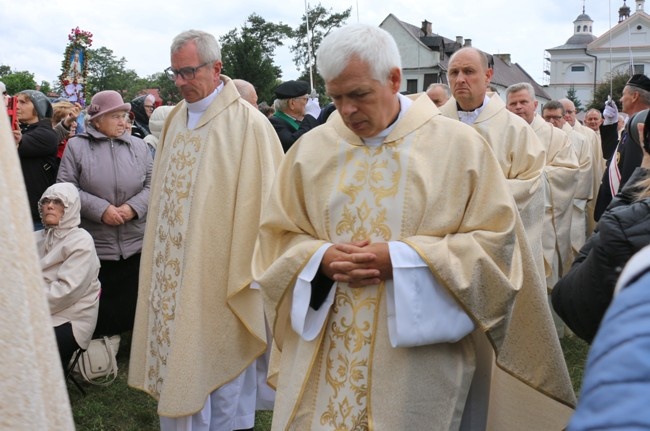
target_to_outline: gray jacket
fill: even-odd
[[[129,257],[141,251],[149,199],[152,166],[153,160],[145,141],[127,134],[112,140],[95,129],[92,125],[88,125],[85,133],[72,137],[68,142],[61,161],[56,182],[70,182],[78,187],[81,200],[81,227],[87,230],[93,237],[98,255],[101,260],[117,260]],[[118,207],[126,202],[138,215],[133,219],[121,226],[112,226],[102,223],[101,217],[110,204]]]

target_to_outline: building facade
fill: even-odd
[[[619,22],[608,31],[598,37],[592,33],[593,20],[583,11],[573,23],[573,34],[563,45],[548,49],[546,73],[549,77],[547,92],[555,99],[565,97],[572,88],[584,107],[592,101],[594,91],[597,85],[608,81],[611,74],[626,73],[639,73],[650,74],[650,17],[644,10],[645,0],[636,0],[633,13],[624,0],[623,5],[619,10]]]
[[[406,94],[412,94],[425,91],[431,83],[447,83],[447,73],[450,56],[460,48],[472,46],[472,40],[459,35],[452,39],[433,33],[431,23],[424,19],[420,27],[401,21],[394,14],[389,14],[379,26],[392,35],[396,42],[402,59],[402,80],[400,91]],[[527,82],[533,85],[540,106],[550,99],[549,94],[518,64],[512,62],[509,54],[492,54],[487,53],[488,61],[494,72],[491,83],[494,90],[505,100],[505,89],[510,85],[522,82]]]

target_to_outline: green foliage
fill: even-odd
[[[133,71],[128,72],[125,68],[126,62],[126,58],[117,59],[111,49],[105,47],[101,47],[97,49],[89,49],[88,52],[89,59],[88,64],[88,74],[85,92],[88,98],[99,91],[108,90],[115,90],[124,94],[130,84],[130,80],[137,78],[137,74]]]
[[[582,103],[577,96],[576,93],[575,87],[572,85],[569,89],[567,93],[566,98],[572,101],[573,102],[576,109],[576,113],[581,112],[582,112]]]
[[[12,73],[11,70],[10,66],[4,65],[0,65],[0,78],[4,78],[3,77]]]
[[[34,78],[34,74],[27,71],[13,71],[0,76],[2,81],[5,85],[9,95],[14,95],[19,92],[23,90],[30,89],[37,89],[37,84]],[[6,70],[3,68],[3,72]],[[6,66],[1,66],[4,68]]]
[[[174,82],[169,79],[163,71],[149,76],[146,80],[147,83],[145,88],[151,88],[158,89],[160,96],[165,104],[176,104],[183,99]]]
[[[616,72],[606,75],[603,80],[599,82],[593,95],[593,98],[588,105],[586,109],[590,109],[594,108],[602,111],[605,102],[610,95],[617,105],[620,112],[622,108],[619,101],[624,87],[630,77],[629,72]]]
[[[53,92],[53,90],[50,83],[47,81],[41,81],[41,83],[39,86],[39,90],[46,95],[47,95],[52,92]]]
[[[219,39],[222,46],[222,53],[223,73],[232,78],[244,79],[254,85],[258,94],[259,101],[266,101],[272,104],[273,96],[273,91],[281,74],[281,70],[274,62],[274,49],[283,45],[284,40],[292,35],[292,30],[288,25],[281,23],[277,24],[265,21],[260,15],[251,14],[240,30],[233,29]]]
[[[309,8],[306,14],[302,16],[302,22],[299,27],[295,30],[293,36],[295,43],[290,49],[294,54],[294,63],[298,69],[303,71],[302,75],[304,80],[309,81],[309,68],[312,67],[312,76],[314,76],[314,87],[318,93],[322,95],[325,91],[324,86],[319,76],[316,80],[316,57],[315,53],[324,37],[328,35],[331,31],[345,24],[351,13],[351,7],[342,12],[337,13],[333,13],[331,8],[326,10],[319,2],[315,7]],[[309,25],[309,34],[307,30],[307,22]]]

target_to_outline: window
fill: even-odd
[[[571,69],[572,72],[584,72],[585,70],[585,66],[583,65],[579,65],[581,66],[572,66]]]
[[[417,85],[417,79],[407,79],[407,83],[406,87],[407,94],[414,94],[418,92]]]
[[[576,28],[576,32],[579,33],[581,28],[582,27],[578,26]]]
[[[440,82],[438,74],[430,73],[425,73],[424,76],[423,88],[421,89],[424,91],[428,88],[430,84]]]

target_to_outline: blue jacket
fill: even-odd
[[[648,404],[650,397],[650,266],[646,265],[650,258],[650,248],[646,248],[635,256],[636,261],[646,262],[645,267],[615,298],[606,314],[589,353],[583,382],[582,391],[576,411],[568,427],[569,431],[588,430],[650,430],[650,411]]]

